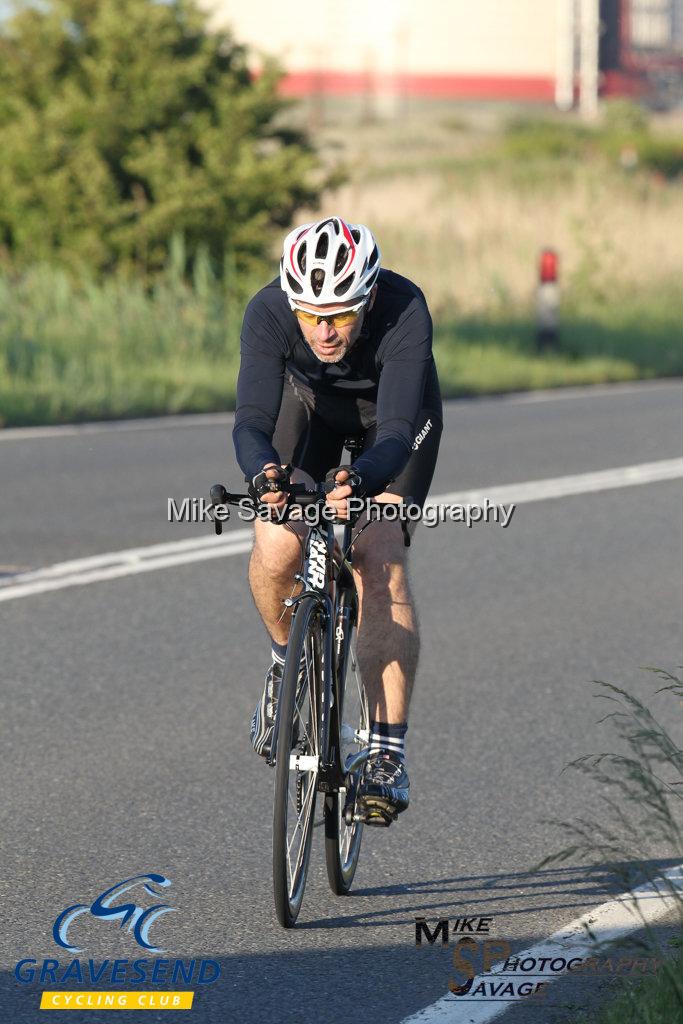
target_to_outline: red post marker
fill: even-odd
[[[545,249],[541,251],[539,266],[539,280],[537,294],[537,345],[539,350],[556,347],[559,336],[559,300],[558,257],[556,252],[551,249]]]
[[[557,253],[551,249],[546,249],[541,251],[540,264],[540,283],[555,282],[558,280],[558,260]]]

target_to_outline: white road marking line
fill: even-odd
[[[50,591],[148,572],[177,565],[234,555],[248,551],[251,545],[251,529],[239,529],[219,539],[212,535],[106,553],[57,564],[8,578],[0,582],[0,602]],[[511,503],[518,504],[683,478],[683,457],[600,471],[491,487],[486,489],[452,492],[434,497],[427,504],[432,507],[441,504],[482,504],[487,500],[500,504]]]
[[[46,567],[24,572],[16,577],[16,582],[21,584],[70,575],[94,569],[118,566],[122,564],[135,565],[141,561],[152,561],[164,556],[184,552],[202,551],[206,549],[219,548],[225,555],[232,552],[224,550],[226,544],[231,546],[247,541],[251,544],[252,529],[233,530],[221,540],[214,534],[117,551],[62,562]],[[9,584],[0,584],[0,588]],[[9,585],[15,585],[13,580]]]
[[[658,879],[634,889],[632,893],[624,893],[577,918],[542,942],[528,949],[511,954],[510,959],[521,961],[527,958],[563,958],[568,961],[576,957],[587,957],[596,955],[596,943],[610,943],[655,922],[679,906],[683,889],[683,865],[678,865],[663,873]],[[401,1024],[484,1024],[501,1016],[512,1006],[524,1003],[526,997],[516,995],[503,1003],[482,997],[479,1003],[449,993],[430,1006],[404,1019]],[[492,966],[488,973],[475,977],[469,995],[481,984],[495,978],[503,972],[504,961]],[[567,970],[543,974],[543,981],[549,982],[568,974]],[[519,970],[515,975],[520,982],[526,975]],[[510,972],[504,974],[505,981],[511,981]],[[543,1003],[529,1003],[539,1010]],[[586,928],[590,929],[594,939],[587,933]]]
[[[683,457],[610,469],[571,475],[451,493],[434,498],[428,504],[482,504],[486,499],[497,504],[513,503],[518,504],[620,488],[676,479],[683,477]]]
[[[33,582],[19,582],[7,588],[0,589],[0,602],[97,582],[146,573],[166,568],[244,553],[251,549],[253,541],[249,540],[233,544],[226,544],[164,556],[153,559],[134,561],[125,561],[121,564],[77,572],[52,579],[48,578]]]

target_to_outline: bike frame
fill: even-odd
[[[346,678],[347,661],[350,651],[345,639],[354,625],[357,617],[357,595],[351,567],[352,559],[353,523],[345,521],[340,559],[335,558],[335,538],[333,524],[329,520],[323,525],[309,523],[304,546],[303,573],[297,573],[295,579],[302,584],[302,592],[295,597],[285,600],[285,606],[292,609],[306,596],[314,597],[327,624],[323,657],[323,690],[319,695],[321,711],[321,761],[318,772],[318,789],[327,794],[338,792],[344,786],[347,774],[357,769],[368,757],[369,747],[360,750],[345,764],[341,764],[341,749],[332,744],[331,728],[332,716],[337,714],[340,735],[342,726],[342,699],[340,681]],[[240,504],[247,495],[229,494],[223,485],[217,484],[211,488],[211,505]],[[303,490],[307,501],[294,503],[315,504],[324,502],[326,489],[319,483],[314,492]],[[357,438],[346,438],[345,447],[354,458],[361,446]],[[269,762],[273,767],[280,721],[277,715]],[[215,533],[222,534],[222,523],[214,518]],[[296,491],[293,487],[291,492],[295,497]]]
[[[325,631],[325,647],[323,653],[323,690],[321,694],[321,759],[318,778],[318,790],[326,793],[337,792],[343,785],[349,767],[341,764],[341,751],[332,743],[331,724],[333,709],[336,708],[341,723],[341,694],[340,679],[344,679],[349,649],[344,643],[344,638],[355,622],[357,611],[357,597],[351,569],[352,524],[347,522],[344,527],[340,561],[335,558],[335,538],[332,522],[327,522],[325,526],[309,525],[304,548],[303,572],[295,577],[304,585],[301,593],[285,602],[287,607],[294,608],[304,597],[313,596],[329,626]],[[360,751],[353,759],[353,770],[367,758],[367,751]],[[277,747],[278,723],[276,719],[272,753],[272,757]],[[343,650],[344,661],[339,663]]]

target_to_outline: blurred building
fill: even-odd
[[[609,95],[627,95],[644,97],[653,105],[663,109],[681,105],[683,101],[683,0],[601,0],[600,7],[601,20],[600,65],[603,92]]]
[[[604,94],[642,95],[680,76],[683,65],[683,0],[426,0],[347,0],[343,5],[326,0],[295,0],[287,5],[275,0],[202,0],[214,13],[215,24],[232,28],[237,39],[262,52],[277,55],[288,72],[281,88],[286,94],[300,96],[362,96],[377,109],[397,110],[408,97],[556,102],[565,109],[572,104],[581,89],[597,88]],[[588,63],[595,63],[593,77]]]

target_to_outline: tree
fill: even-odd
[[[277,126],[277,116],[286,104],[275,92],[280,72],[271,64],[255,79],[248,72],[245,51],[226,33],[208,31],[206,17],[193,0],[44,0],[37,6],[23,7],[0,31],[0,244],[18,266],[49,259],[75,269],[100,273],[123,267],[149,276],[164,264],[172,235],[182,233],[190,259],[204,246],[217,264],[228,251],[240,271],[257,265],[269,248],[274,228],[288,225],[297,206],[314,201],[323,184],[313,151],[304,134]]]

